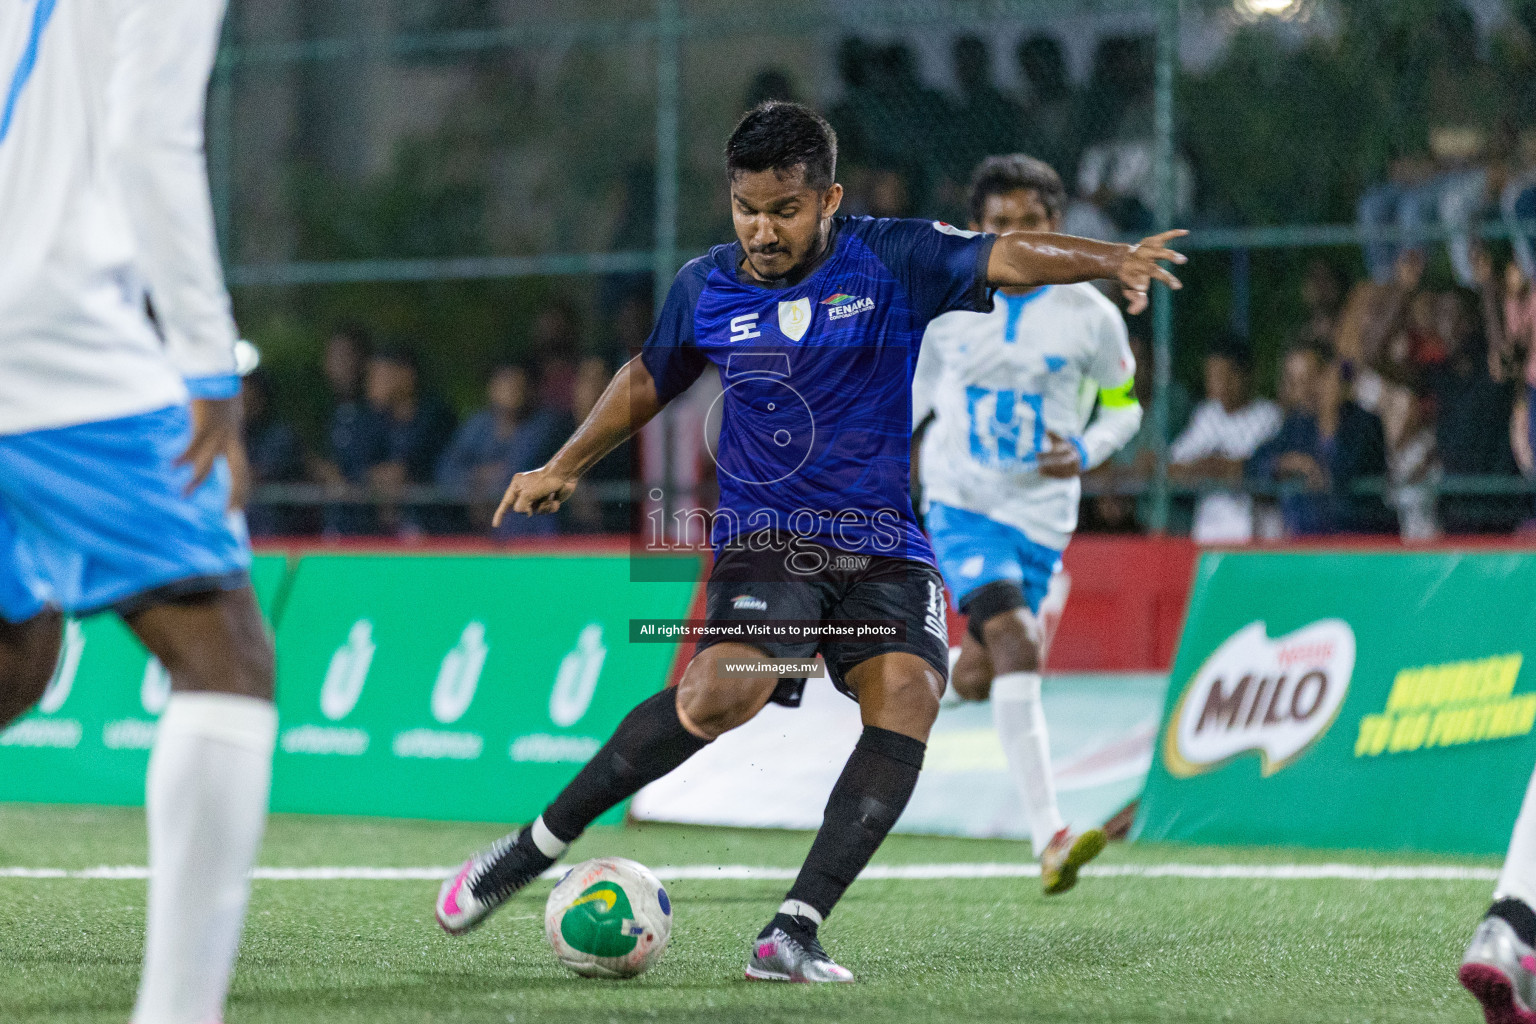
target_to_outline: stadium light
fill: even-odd
[[[1286,19],[1294,17],[1302,7],[1301,0],[1234,0],[1234,5],[1239,13],[1254,17],[1272,17]]]

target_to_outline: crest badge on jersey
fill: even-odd
[[[805,297],[789,302],[779,302],[778,307],[778,321],[780,330],[789,340],[797,341],[803,338],[811,325],[812,309],[810,299]]]

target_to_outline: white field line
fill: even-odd
[[[1392,881],[1496,881],[1498,869],[1439,865],[1399,865],[1367,866],[1338,863],[1249,865],[1168,863],[1089,866],[1082,869],[1085,876],[1111,878],[1175,878],[1205,880],[1342,880],[1375,882]],[[252,872],[253,879],[267,881],[438,881],[453,874],[457,867],[411,867],[403,868],[335,867],[282,868],[262,867]],[[1039,865],[1014,863],[951,863],[947,864],[881,865],[869,866],[860,877],[870,880],[949,880],[1038,877]],[[799,873],[796,868],[737,865],[684,865],[655,867],[654,872],[661,880],[791,880]],[[149,869],[137,866],[104,866],[81,870],[42,868],[0,867],[0,879],[38,879],[147,880]],[[565,869],[555,868],[544,873],[545,878],[560,878]]]

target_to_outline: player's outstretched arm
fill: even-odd
[[[574,490],[579,479],[585,472],[653,418],[662,407],[654,379],[642,359],[636,356],[619,369],[583,423],[554,456],[542,467],[513,477],[493,518],[493,525],[499,526],[508,511],[529,515],[555,512]]]
[[[1128,312],[1134,316],[1146,309],[1148,288],[1155,279],[1175,289],[1183,287],[1174,275],[1158,264],[1160,260],[1182,265],[1187,257],[1167,247],[1171,241],[1189,232],[1173,229],[1147,238],[1134,245],[1098,241],[1066,235],[1041,232],[1015,232],[999,236],[991,252],[987,270],[988,284],[995,287],[1029,287],[1104,279],[1119,281],[1129,302]]]

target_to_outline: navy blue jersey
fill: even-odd
[[[717,460],[720,494],[712,539],[717,550],[764,529],[778,530],[843,552],[912,558],[932,563],[931,549],[916,521],[910,502],[911,385],[922,335],[930,319],[949,311],[990,309],[986,267],[994,238],[923,220],[837,218],[827,258],[807,278],[789,287],[771,288],[741,275],[739,244],[720,245],[681,269],[641,356],[664,403],[686,390],[712,361],[720,370],[723,406],[719,439],[708,438]]]

